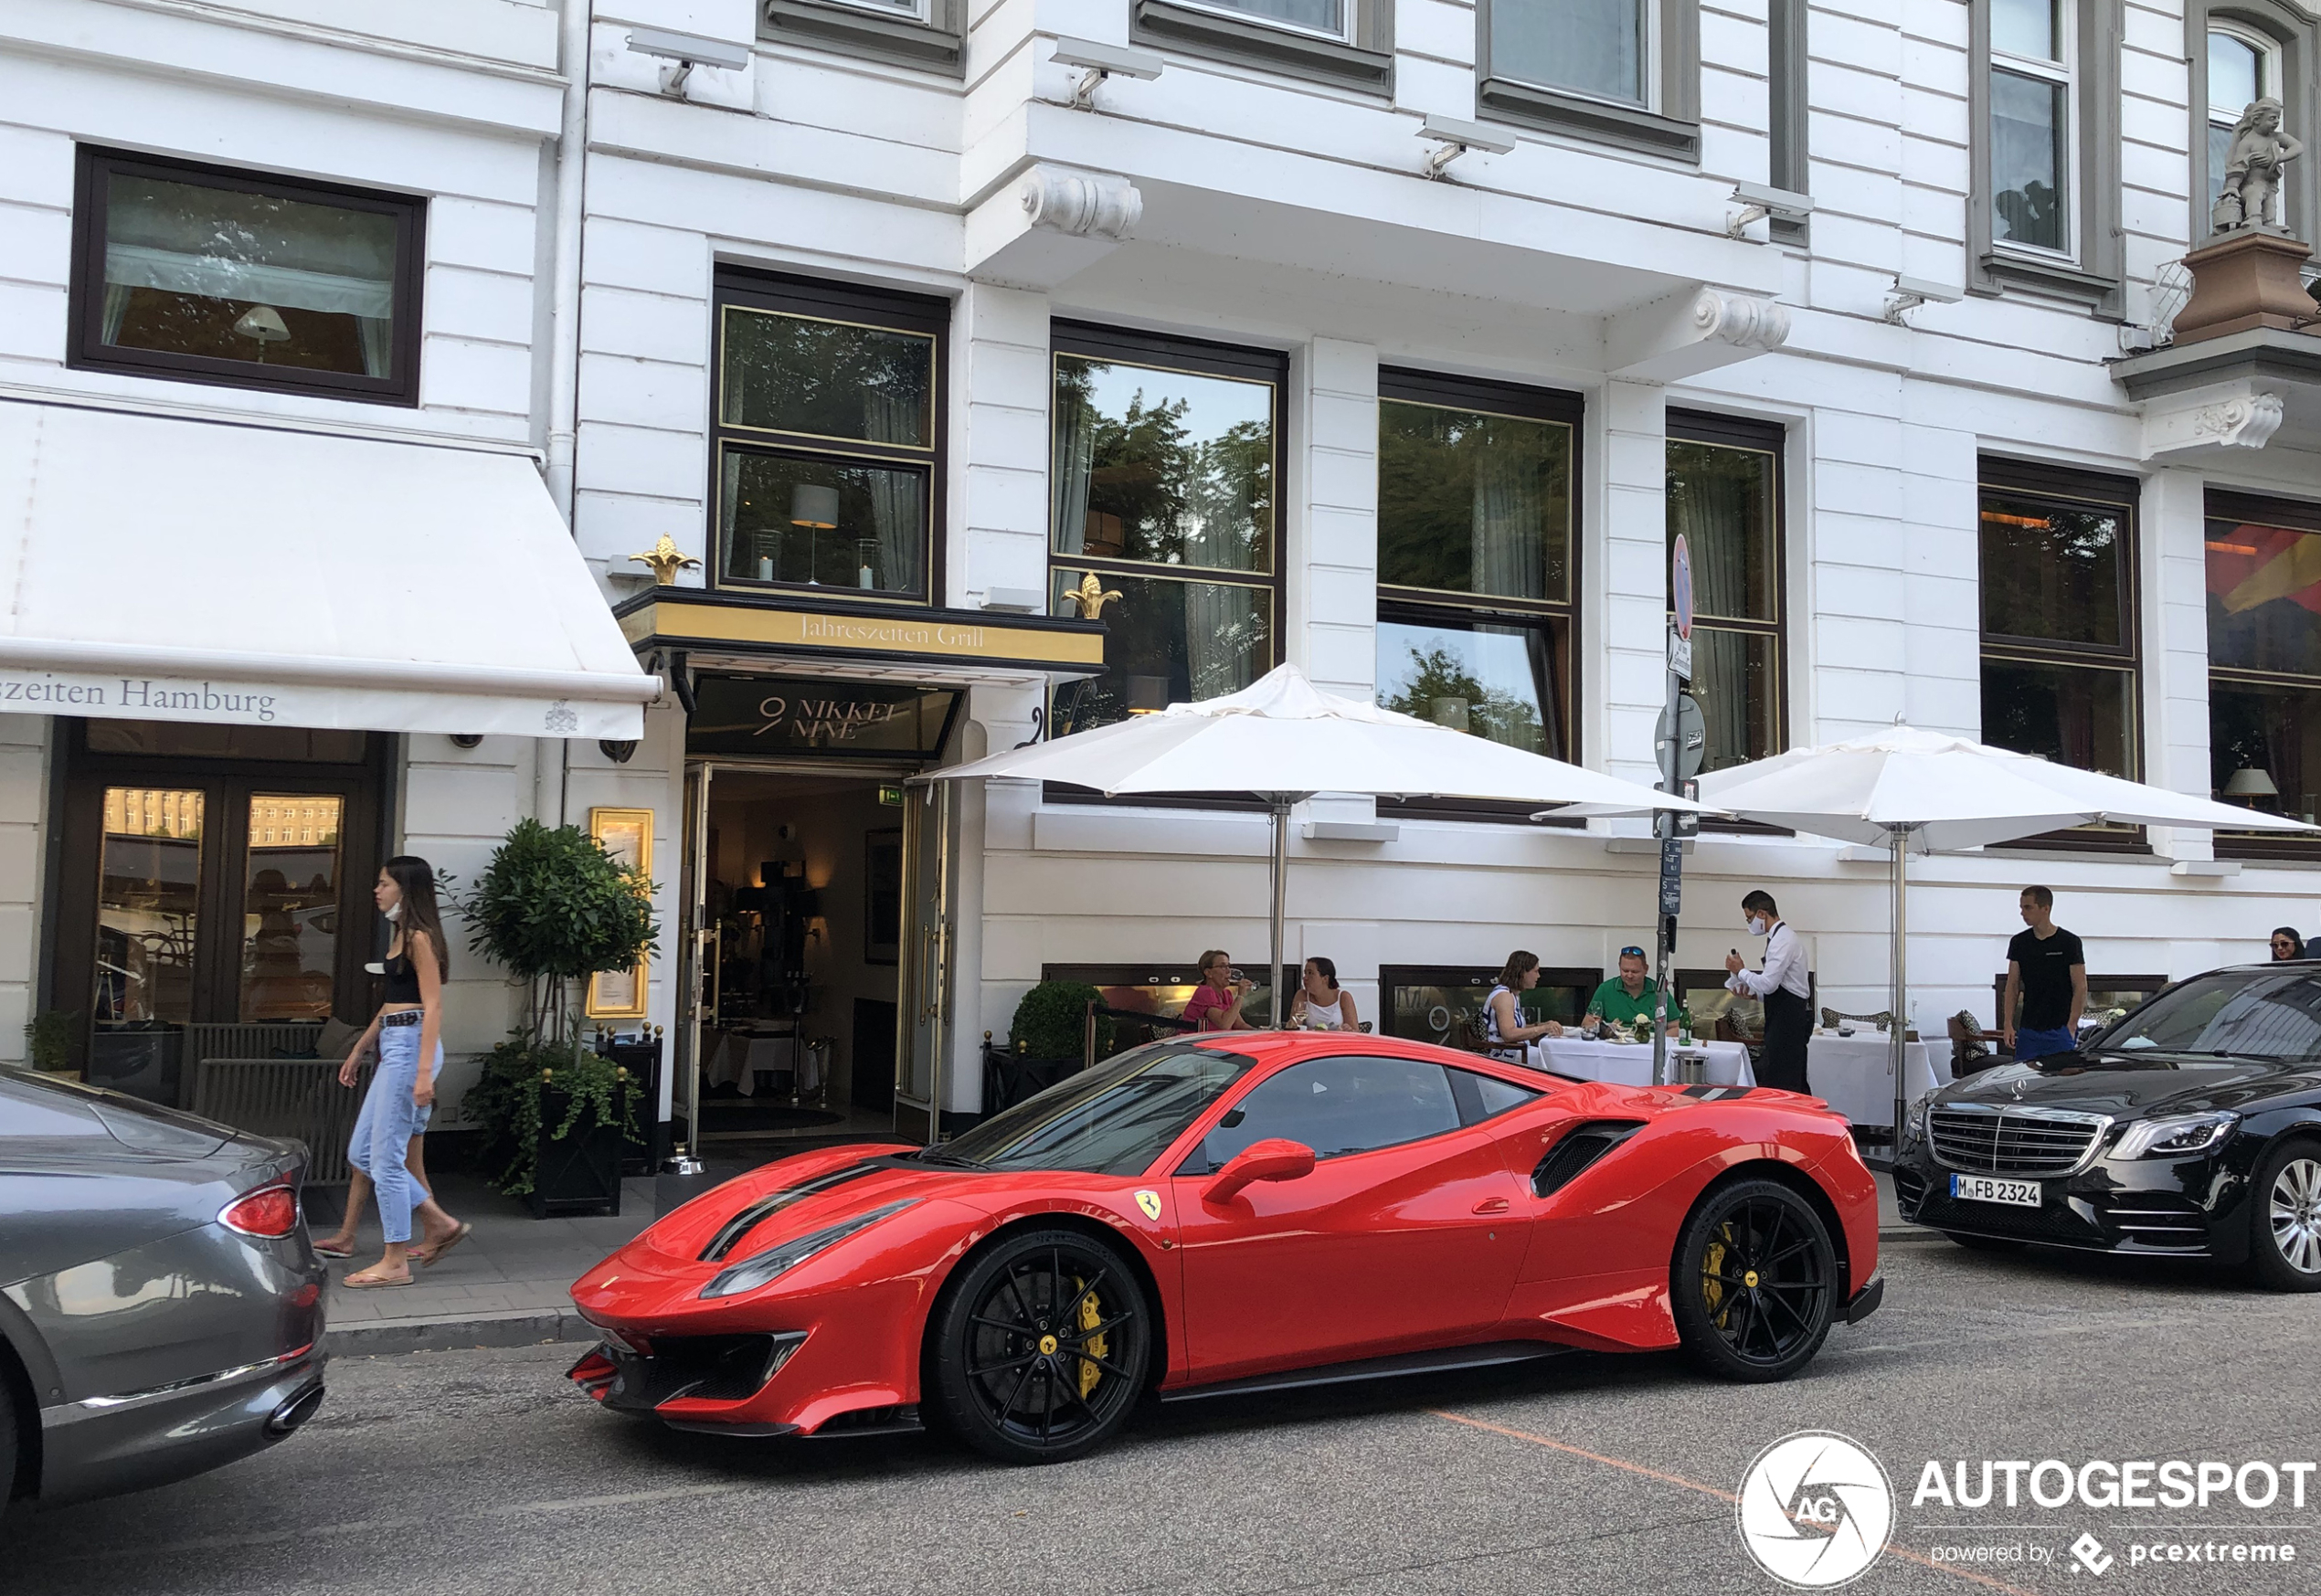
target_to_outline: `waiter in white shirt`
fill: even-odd
[[[1748,970],[1735,950],[1724,961],[1729,974],[1726,987],[1736,994],[1754,996],[1763,1002],[1765,1017],[1765,1042],[1756,1077],[1762,1085],[1803,1094],[1807,1092],[1807,1047],[1812,1027],[1806,952],[1795,933],[1780,916],[1775,899],[1763,890],[1753,890],[1741,901],[1750,934],[1767,938],[1761,970]]]

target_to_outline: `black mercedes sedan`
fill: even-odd
[[[0,1506],[27,1499],[45,1506],[158,1485],[221,1465],[290,1434],[323,1400],[323,1265],[312,1250],[300,1208],[305,1150],[52,1077],[0,1067]]]
[[[2321,962],[2222,968],[2175,984],[2083,1042],[2078,1051],[1970,1074],[1920,1099],[1908,1112],[1894,1180],[1902,1218],[1943,1231],[1966,1246],[1987,1249],[2038,1245],[2207,1259],[2239,1267],[2262,1284],[2287,1291],[2321,1291]]]

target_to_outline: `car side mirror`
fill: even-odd
[[[1203,1203],[1222,1205],[1230,1201],[1245,1187],[1257,1182],[1275,1182],[1297,1179],[1311,1174],[1317,1161],[1311,1147],[1285,1138],[1267,1138],[1256,1141],[1227,1162],[1201,1194]]]

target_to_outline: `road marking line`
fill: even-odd
[[[1717,1498],[1737,1506],[1739,1499],[1737,1494],[1648,1466],[1594,1452],[1548,1437],[1443,1410],[1425,1410],[1434,1416],[1466,1426],[1539,1446]],[[2008,1596],[2035,1596],[2035,1593],[1973,1571],[1940,1563],[1889,1540],[1884,1550],[1895,1556],[1937,1572],[1994,1590]]]

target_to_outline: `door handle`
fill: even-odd
[[[1473,1213],[1479,1215],[1489,1215],[1504,1213],[1508,1211],[1510,1206],[1509,1200],[1503,1197],[1494,1197],[1483,1200],[1474,1205]]]

